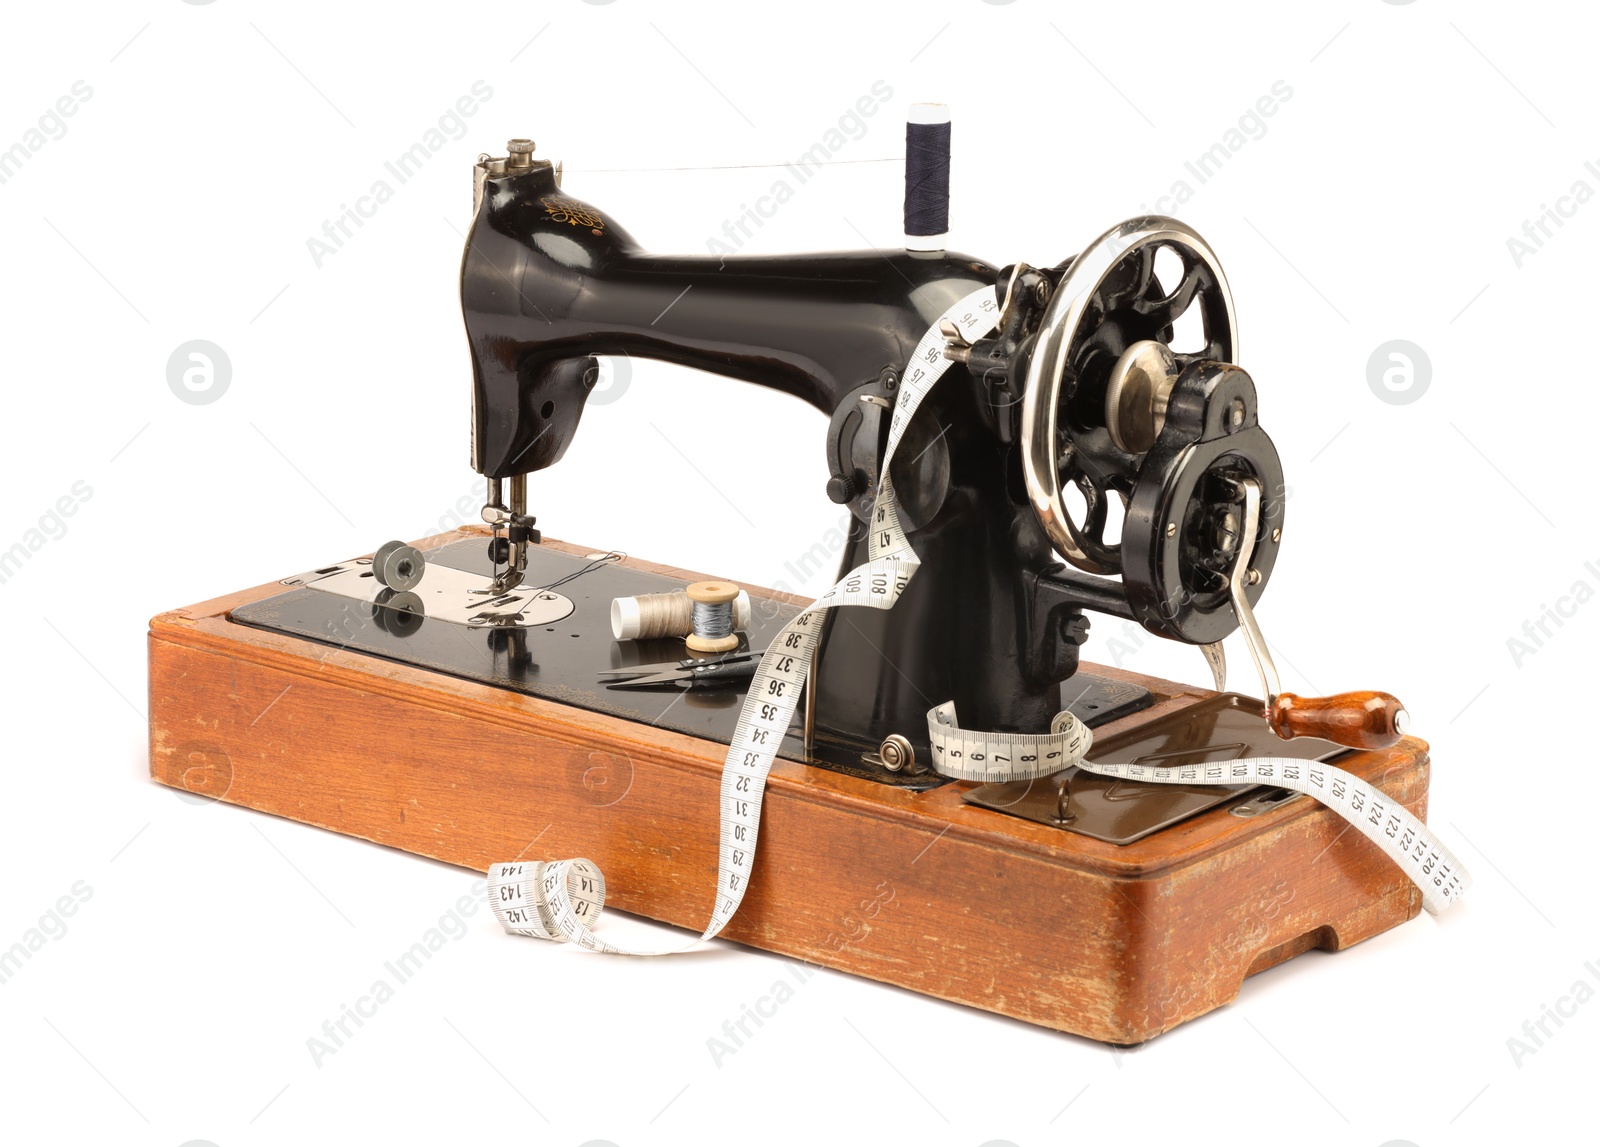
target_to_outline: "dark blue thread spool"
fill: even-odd
[[[948,228],[949,183],[951,124],[946,104],[912,104],[908,114],[906,138],[904,221],[907,248],[913,250],[943,251]]]

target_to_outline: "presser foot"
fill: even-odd
[[[498,597],[515,589],[523,583],[527,572],[529,543],[538,544],[541,539],[540,531],[535,528],[537,519],[526,513],[526,475],[516,475],[509,480],[509,505],[501,479],[487,479],[487,500],[481,511],[481,519],[491,527],[492,534],[487,544],[487,552],[494,571],[489,585],[476,593]]]

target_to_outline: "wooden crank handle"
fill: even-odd
[[[1289,693],[1279,694],[1267,708],[1268,723],[1280,738],[1318,737],[1353,748],[1370,749],[1386,748],[1396,743],[1406,730],[1407,714],[1398,699],[1387,693],[1372,691],[1355,691],[1325,697],[1305,698]]]

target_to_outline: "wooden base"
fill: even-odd
[[[1395,926],[1417,914],[1421,895],[1374,846],[1308,797],[1249,820],[1219,808],[1122,848],[963,803],[961,781],[916,794],[780,759],[770,773],[756,870],[742,908],[724,935],[736,941],[1109,1043],[1138,1043],[1235,999],[1244,978],[1314,947],[1336,951]],[[155,617],[149,635],[151,774],[162,783],[478,870],[503,860],[589,857],[606,872],[611,906],[699,931],[709,917],[717,860],[719,779],[725,748],[719,744],[230,622],[228,610],[282,591],[276,583]],[[1354,753],[1338,762],[1424,817],[1428,784],[1427,745],[1410,737],[1391,750]],[[1087,665],[1090,672],[1136,682],[1157,694],[1155,707],[1103,727],[1106,737],[1213,695],[1209,691]],[[633,561],[640,568],[697,581],[699,576]],[[785,596],[746,586],[757,597]]]

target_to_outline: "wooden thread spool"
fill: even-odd
[[[693,630],[685,639],[688,649],[698,653],[719,653],[732,651],[738,647],[739,639],[734,633],[734,601],[739,596],[740,588],[731,582],[715,581],[691,583],[685,591],[692,604],[691,615]]]

